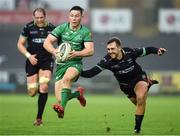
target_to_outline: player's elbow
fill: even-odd
[[[94,49],[91,49],[89,52],[89,56],[92,56],[94,53]]]
[[[45,39],[43,46],[46,50],[47,49],[48,41],[49,40]]]

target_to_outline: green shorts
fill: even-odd
[[[80,61],[81,62],[77,61],[79,62],[73,61],[69,62],[60,64],[57,65],[55,73],[55,80],[57,81],[63,78],[64,75],[66,71],[69,67],[73,67],[77,69],[79,72],[80,74],[82,70],[82,62]],[[77,81],[78,77],[77,79],[74,81]]]

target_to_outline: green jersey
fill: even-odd
[[[70,43],[72,49],[76,51],[80,51],[84,49],[84,42],[92,42],[91,34],[89,30],[89,29],[84,26],[81,25],[80,28],[74,31],[75,30],[70,29],[70,25],[69,23],[65,23],[63,24],[58,26],[50,33],[54,36],[59,40],[60,38],[60,44],[64,42],[66,42]],[[79,74],[82,70],[82,57],[77,57],[66,61],[63,63],[58,64],[56,69],[55,76],[56,81],[62,79],[66,71],[69,67],[73,67],[77,69],[79,72]],[[78,78],[77,76],[77,78],[76,81]]]
[[[74,31],[75,30],[70,29],[70,25],[69,23],[65,23],[63,24],[58,26],[50,33],[58,39],[60,39],[60,44],[64,42],[66,42],[70,43],[72,49],[76,51],[80,51],[84,49],[84,42],[92,42],[91,34],[88,28],[84,26],[81,25],[80,28]],[[83,59],[80,57],[75,58],[68,61],[80,61]]]

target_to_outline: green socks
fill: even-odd
[[[81,94],[77,91],[76,91],[73,93],[70,92],[72,91],[68,88],[63,88],[61,92],[61,105],[64,109],[65,108],[68,101],[74,98],[78,98],[80,95]]]
[[[63,88],[61,92],[61,106],[65,109],[67,103],[71,94],[71,90],[67,88]]]
[[[80,95],[81,94],[77,91],[75,91],[75,92],[70,94],[69,100],[73,99],[74,98],[78,98]]]

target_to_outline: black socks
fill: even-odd
[[[140,133],[141,127],[142,122],[144,115],[135,115],[135,126],[134,131],[135,129],[136,133]]]
[[[38,110],[37,119],[42,119],[43,112],[47,101],[48,95],[48,93],[40,93],[39,91],[38,105]]]

